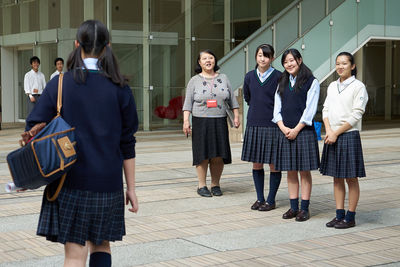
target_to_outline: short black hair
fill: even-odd
[[[54,64],[56,66],[58,61],[61,61],[64,65],[64,61],[63,58],[59,57],[55,59]]]
[[[274,56],[274,51],[275,53],[273,46],[269,44],[260,44],[256,49],[255,55],[255,59],[257,60],[257,56],[260,49],[261,49],[262,53],[263,53],[264,57],[269,57],[267,58],[272,59]],[[255,68],[259,67],[257,63]]]
[[[205,49],[205,50],[200,51],[198,55],[194,71],[198,74],[202,72],[202,69],[199,63],[199,62],[201,55],[201,54],[205,53],[209,54],[213,56],[215,60],[215,65],[213,69],[215,73],[217,71],[221,68],[217,65],[218,60],[215,54],[209,49]]]
[[[30,58],[30,63],[32,66],[32,63],[36,61],[37,62],[40,64],[40,59],[36,56],[34,56]]]

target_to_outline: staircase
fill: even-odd
[[[301,52],[304,61],[313,72],[315,77],[322,82],[335,71],[335,57],[340,51],[356,52],[371,39],[380,39],[389,40],[400,39],[400,19],[399,15],[400,5],[400,0],[297,0],[288,6],[239,45],[222,58],[219,62],[222,72],[228,76],[232,86],[235,90],[241,88],[245,73],[254,68],[255,64],[254,58],[257,46],[263,43],[268,43],[274,46],[276,59],[272,64],[274,68],[283,71],[280,61],[282,53],[288,48],[296,48]],[[247,117],[247,106],[244,102],[243,109],[243,118]],[[245,119],[243,119],[243,127],[245,127]]]

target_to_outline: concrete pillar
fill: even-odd
[[[57,57],[60,57],[64,59],[65,65],[67,62],[67,60],[74,47],[73,42],[72,40],[67,40],[63,41],[59,41],[57,45]],[[66,64],[65,67],[66,69]]]
[[[20,9],[20,32],[29,32],[29,3],[22,3],[19,5]]]
[[[171,98],[170,77],[170,65],[171,61],[170,46],[169,47],[168,45],[163,47],[163,98],[163,105],[167,107]],[[170,119],[164,119],[164,125],[168,125],[170,123]]]
[[[224,54],[227,54],[231,49],[230,50],[231,34],[231,0],[224,0]]]
[[[112,5],[111,0],[107,0],[106,7],[106,21],[107,25],[106,25],[111,35],[112,25]]]
[[[38,46],[34,46],[33,53],[35,55],[40,58],[40,65],[39,70],[45,75],[45,79],[47,83],[48,82],[51,74],[52,74],[52,69],[50,69],[49,46],[48,48],[48,45],[36,45]]]
[[[364,76],[364,49],[363,47],[354,54],[354,59],[357,69],[357,76],[356,78],[361,81],[365,83]]]
[[[261,15],[260,13],[261,17],[261,25],[263,25],[267,23],[268,17],[268,0],[261,0]]]
[[[94,19],[94,0],[84,0],[84,21],[91,19]]]
[[[2,18],[3,31],[3,35],[6,35],[11,34],[12,30],[12,15],[11,8],[9,7],[3,7],[2,10]]]
[[[15,122],[17,117],[18,106],[16,106],[16,98],[18,94],[17,85],[15,81],[18,77],[16,69],[17,58],[13,48],[0,47],[1,55],[1,65],[6,67],[1,67],[1,76],[3,77],[1,80],[1,89],[2,122]]]
[[[385,54],[385,120],[391,120],[392,100],[391,102],[392,90],[392,41],[386,41]]]
[[[143,40],[143,100],[142,98],[143,104],[143,131],[150,131],[150,91],[149,93],[150,85],[150,50],[149,37],[148,39],[149,33],[149,25],[150,21],[149,10],[149,0],[143,0]]]
[[[60,1],[60,24],[61,28],[70,28],[70,0],[64,0]]]
[[[185,5],[184,9],[185,15],[185,84],[187,84],[191,77],[192,69],[192,55],[191,51],[192,47],[192,40],[191,25],[192,27],[191,18],[192,18],[191,13],[191,0],[185,0]]]
[[[49,27],[49,1],[47,0],[40,0],[39,3],[39,16],[40,30],[47,30]],[[62,15],[64,14],[62,13],[61,13]]]

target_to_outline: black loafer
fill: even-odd
[[[336,218],[333,218],[330,222],[326,223],[326,227],[331,227],[329,228],[333,227],[338,223],[342,221],[343,220],[339,220],[335,217]]]
[[[345,220],[343,220],[339,222],[334,225],[335,228],[338,229],[345,229],[353,227],[356,225],[355,222],[355,220],[348,222]]]
[[[298,213],[298,211],[294,211],[293,209],[289,209],[286,213],[283,214],[282,218],[285,219],[291,219],[296,217]]]
[[[261,211],[268,211],[272,210],[276,208],[276,204],[275,203],[271,205],[269,203],[265,202],[265,203],[259,206],[258,210]]]
[[[296,221],[300,222],[307,221],[310,217],[310,212],[308,211],[302,210],[297,214],[296,219]]]
[[[260,206],[264,204],[265,202],[264,201],[262,202],[257,200],[251,207],[252,210],[258,210]]]
[[[207,187],[208,186],[203,186],[205,187],[199,188],[198,187],[197,192],[200,196],[205,197],[212,197],[211,193]]]
[[[213,186],[215,187],[211,187],[211,192],[213,196],[222,196],[223,194],[220,188],[220,186]]]

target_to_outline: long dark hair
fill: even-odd
[[[282,56],[281,61],[282,66],[283,66],[287,56],[290,54],[293,56],[299,66],[299,70],[297,76],[295,86],[294,88],[295,92],[298,92],[302,85],[307,82],[308,79],[313,75],[311,70],[302,62],[302,57],[300,53],[297,49],[292,48],[285,51]],[[278,82],[279,84],[279,93],[282,97],[285,89],[289,82],[289,73],[285,70],[282,74]]]
[[[355,65],[354,58],[354,57],[351,53],[347,52],[342,52],[337,55],[336,59],[336,61],[339,56],[347,56],[351,64],[351,66]],[[356,67],[352,70],[351,71],[351,75],[352,75],[356,76],[357,74],[357,67],[355,66]]]
[[[87,69],[82,59],[81,54],[82,49],[86,55],[90,55],[98,58],[98,66],[102,74],[106,77],[112,80],[112,82],[122,87],[126,85],[127,81],[120,72],[117,61],[109,45],[110,40],[110,36],[106,26],[97,20],[87,20],[81,24],[77,32],[76,39],[79,44],[79,46],[73,50],[69,56],[67,63],[67,69],[73,72],[74,80],[79,83],[83,83],[86,81]]]
[[[260,44],[256,49],[255,56],[256,62],[257,60],[257,56],[260,49],[262,50],[264,56],[270,58],[271,60],[274,56],[274,49],[272,45],[268,44]],[[257,62],[255,68],[259,67],[258,66]]]
[[[216,56],[210,49],[206,49],[199,52],[196,63],[194,71],[198,74],[202,72],[202,69],[199,63],[200,58],[203,53],[205,53],[209,54],[213,56],[215,60],[215,64],[213,69],[214,71],[215,72],[219,70],[220,68],[217,63],[218,63],[218,60]]]

